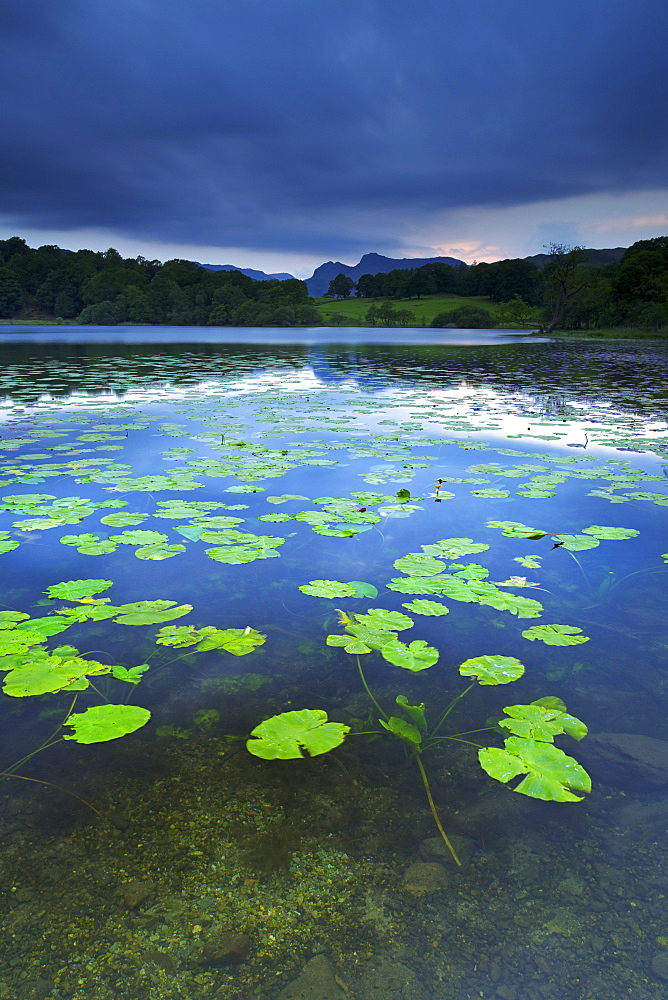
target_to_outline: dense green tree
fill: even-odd
[[[465,305],[454,310],[439,313],[435,316],[430,325],[434,328],[440,328],[453,327],[463,329],[486,329],[495,328],[497,324],[495,317],[487,310],[481,307],[469,305]]]
[[[478,294],[484,294],[490,297],[495,302],[507,301],[516,296],[523,298],[528,304],[535,305],[541,304],[541,274],[532,262],[520,259],[507,259],[489,264],[485,270],[484,281],[485,288]]]
[[[76,283],[66,271],[58,283],[57,292],[53,304],[53,311],[56,317],[67,319],[75,318],[81,311],[83,303]]]
[[[435,291],[435,281],[432,275],[422,267],[411,271],[405,287],[406,297],[411,298],[415,297],[419,299],[423,295],[433,294]]]
[[[105,301],[112,300],[121,294],[123,290],[123,283],[119,281],[117,276],[120,269],[116,268],[107,268],[96,273],[87,280],[83,286],[81,292],[83,300],[88,306]]]
[[[0,240],[0,262],[6,263],[13,259],[16,255],[21,255],[28,254],[32,252],[23,239],[15,236],[4,240]]]
[[[526,326],[537,321],[536,311],[534,307],[525,302],[519,295],[515,295],[513,298],[506,302],[501,303],[499,307],[498,314],[499,318],[503,325],[508,324],[513,324],[521,326]]]
[[[397,308],[391,301],[386,301],[378,305],[374,304],[367,311],[365,318],[366,322],[374,326],[378,323],[382,326],[390,327],[397,326],[409,326],[415,324],[415,314],[410,310]]]
[[[429,276],[432,282],[434,293],[443,295],[459,293],[459,289],[462,273],[468,270],[466,267],[456,267],[440,262],[434,262],[422,266],[418,271],[423,272]]]
[[[638,241],[627,250],[619,265],[614,281],[615,295],[624,302],[651,303],[664,303],[668,297],[668,237],[660,237],[650,240]]]
[[[326,296],[332,297],[347,298],[350,294],[355,286],[353,279],[343,273],[339,273],[336,277],[331,280],[327,289]]]
[[[367,325],[375,326],[378,321],[378,314],[379,306],[374,303],[369,308],[365,313],[364,320]]]
[[[124,290],[122,294],[117,301],[119,305],[121,316],[121,321],[126,321],[140,325],[152,322],[152,312],[148,297],[145,291],[133,285],[128,285]]]
[[[561,323],[567,307],[584,289],[587,283],[587,271],[583,266],[586,259],[586,252],[583,247],[552,243],[548,248],[551,258],[550,262],[545,266],[543,273],[546,294],[545,303],[550,317],[544,332],[549,333],[556,329]]]
[[[110,300],[89,305],[84,308],[78,318],[78,323],[82,324],[99,325],[117,325],[121,320],[121,310],[118,303]]]
[[[566,306],[561,324],[567,329],[588,329],[612,325],[622,318],[623,309],[620,302],[615,303],[612,292],[612,270],[616,265],[597,268],[585,267],[579,276],[580,284],[579,292]]]
[[[414,269],[393,269],[381,278],[382,285],[384,286],[383,295],[399,298],[403,298],[407,297],[408,284],[416,270]]]
[[[364,274],[358,278],[356,285],[356,297],[371,298],[377,297],[379,293],[379,283],[376,275]]]
[[[0,315],[4,317],[11,317],[20,310],[25,301],[25,294],[18,276],[14,269],[11,265],[0,266]]]

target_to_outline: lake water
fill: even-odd
[[[620,1000],[663,1000],[668,979],[668,626],[668,429],[668,350],[662,344],[541,341],[502,331],[253,330],[6,327],[0,335],[0,532],[3,772],[20,772],[0,787],[3,933],[0,1000],[104,1000],[116,998],[375,1000]],[[502,749],[507,738],[534,783],[582,801],[546,801],[516,792],[481,769],[477,747]],[[436,828],[412,745],[425,736],[417,715],[399,707],[424,705],[430,729],[477,675],[481,680],[449,713],[435,741],[420,754],[436,809],[462,864],[456,866]],[[555,744],[592,774],[592,793],[584,792],[575,763],[565,786],[544,726],[548,710],[575,736],[590,728],[583,741],[557,734]],[[265,759],[314,738],[330,739],[334,750],[294,759]],[[264,758],[245,748],[251,730],[275,716],[293,731],[255,736]],[[109,724],[133,730],[116,739],[85,743],[87,719],[95,741]],[[563,700],[530,710],[502,711],[549,697]],[[501,668],[519,678],[498,685]],[[120,705],[107,718],[91,710]]]

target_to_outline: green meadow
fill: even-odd
[[[496,316],[498,312],[498,304],[485,296],[432,295],[419,298],[380,298],[376,299],[360,298],[334,299],[325,297],[314,300],[321,315],[323,325],[361,325],[366,314],[371,305],[379,306],[388,301],[399,310],[409,309],[415,316],[415,321],[417,326],[429,326],[433,318],[440,312],[453,310],[462,306],[467,305],[485,308]]]

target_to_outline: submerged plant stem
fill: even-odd
[[[367,694],[377,709],[386,720],[390,720],[387,714],[382,708],[372,693],[366,681],[359,656],[358,654],[356,657],[358,667],[358,671],[363,685]]]
[[[0,777],[11,778],[39,783],[58,790],[75,798],[84,804],[106,822],[105,816],[91,804],[75,793],[57,784],[34,778],[24,776],[9,772],[0,772]]]
[[[425,789],[430,809],[440,834],[457,866],[461,867],[462,864],[442,825],[435,806],[426,773],[420,756],[416,752],[415,756]]]
[[[430,735],[433,737],[438,731],[444,722],[460,700],[474,687],[476,682],[474,681],[450,702],[441,716],[437,724]]]
[[[59,739],[55,739],[56,736],[67,722],[73,711],[77,701],[78,696],[76,693],[63,719],[52,733],[34,750],[22,758],[12,764],[9,769],[12,772],[25,763],[38,753],[62,741]],[[9,772],[2,772],[5,776]]]

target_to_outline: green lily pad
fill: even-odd
[[[192,527],[199,529],[199,538],[205,542],[211,542],[218,545],[232,545],[236,543],[246,542],[248,538],[253,536],[233,528],[223,528],[219,530],[210,530],[204,525],[196,525]]]
[[[106,554],[115,551],[116,547],[116,543],[107,539],[102,539],[97,535],[89,533],[82,533],[78,535],[65,535],[60,537],[60,543],[69,546],[76,547],[80,553],[94,555]]]
[[[490,547],[488,544],[475,542],[473,539],[466,537],[458,537],[454,538],[443,539],[435,543],[421,546],[428,555],[450,558],[459,558],[465,555],[487,551]]]
[[[530,569],[539,569],[541,566],[541,561],[542,557],[537,555],[528,555],[523,557],[514,557],[514,561],[518,562],[522,567]]]
[[[178,606],[172,601],[158,600],[154,601],[144,601],[136,602],[130,605],[123,605],[118,609],[123,612],[115,619],[117,623],[129,625],[144,625],[161,623],[182,617],[193,610],[192,605],[186,604]]]
[[[82,554],[89,555],[101,555],[108,554],[115,551],[117,547],[115,543],[109,540],[100,540],[95,542],[87,542],[83,543],[78,547],[77,551]]]
[[[326,645],[334,647],[340,647],[350,654],[365,654],[371,652],[373,648],[380,648],[380,644],[374,647],[370,646],[360,637],[353,635],[328,635],[326,638]]]
[[[113,581],[101,579],[88,579],[84,580],[72,580],[55,584],[49,586],[45,592],[52,598],[56,598],[76,601],[82,598],[93,596],[107,589],[113,585]]]
[[[404,644],[398,638],[384,644],[380,649],[381,654],[386,661],[394,665],[413,672],[418,672],[429,668],[438,662],[439,656],[438,650],[429,646],[425,640],[415,640],[408,644]]]
[[[332,599],[355,596],[355,589],[349,584],[331,580],[311,580],[308,584],[299,586],[299,590],[307,595]]]
[[[400,706],[412,723],[421,733],[427,733],[428,729],[426,718],[425,707],[424,703],[415,706],[408,703],[406,696],[400,695],[395,698],[396,704]]]
[[[558,698],[554,700],[560,703],[555,707],[545,703],[553,699],[544,699],[530,704],[503,707],[503,712],[510,718],[500,720],[498,725],[510,731],[513,735],[542,742],[553,742],[556,735],[566,734],[579,741],[587,735],[588,728],[582,721],[569,714]]]
[[[19,631],[15,629],[8,628],[3,630],[0,636],[0,656],[4,657],[16,655],[25,655],[31,646],[41,646],[45,641],[45,637],[39,632],[26,629]]]
[[[153,544],[155,545],[143,546],[136,549],[134,555],[140,559],[152,561],[161,561],[178,555],[186,550],[186,546],[181,544]]]
[[[441,603],[419,598],[401,605],[414,613],[426,616],[443,616],[449,613],[449,608]]]
[[[256,493],[265,491],[265,488],[248,484],[238,484],[225,489],[225,492],[240,493]]]
[[[150,711],[139,706],[123,705],[103,705],[89,708],[84,712],[70,715],[65,725],[72,728],[74,732],[70,735],[64,735],[64,740],[73,740],[78,743],[89,744],[109,741],[136,731],[145,725],[151,717]]]
[[[414,747],[422,742],[422,735],[419,729],[411,723],[398,717],[390,717],[386,722],[382,719],[379,720],[381,726],[403,741]]]
[[[81,533],[77,535],[65,535],[60,537],[60,543],[65,545],[77,547],[87,542],[92,542],[99,541],[100,536],[90,533]]]
[[[138,529],[134,530],[128,530],[116,535],[111,535],[109,540],[117,544],[139,545],[143,546],[161,544],[168,544],[169,541],[168,536],[161,532],[144,529]]]
[[[142,523],[150,515],[141,513],[122,512],[120,513],[106,515],[100,518],[101,523],[113,527],[125,527]]]
[[[340,745],[351,728],[341,723],[328,722],[327,712],[320,710],[304,709],[279,714],[263,722],[252,730],[251,737],[246,744],[250,753],[263,759],[292,759],[323,754]]]
[[[150,664],[142,664],[131,668],[127,668],[118,665],[112,666],[111,673],[114,678],[121,681],[134,684],[138,684],[142,678],[143,674],[150,668]]]
[[[194,626],[165,626],[158,631],[156,639],[156,644],[181,648],[193,646],[200,642],[203,637],[203,630],[195,628]]]
[[[378,589],[372,584],[362,581],[352,580],[354,581],[347,581],[348,585],[353,588],[355,597],[366,597],[374,599],[378,596]]]
[[[501,528],[504,536],[509,537],[523,538],[536,540],[546,536],[547,532],[527,526],[519,522],[509,521],[490,520],[486,522],[486,527]]]
[[[410,553],[394,561],[393,566],[400,571],[410,576],[427,577],[435,576],[442,573],[445,569],[443,562],[431,556],[424,553]]]
[[[404,594],[435,594],[447,593],[446,586],[452,580],[454,585],[461,583],[462,588],[466,589],[466,584],[462,581],[456,581],[452,578],[440,577],[436,578],[420,577],[406,577],[402,578],[394,578],[386,585],[387,589]],[[475,596],[470,596],[471,592],[467,590],[469,597],[455,597],[459,600],[475,600]]]
[[[38,634],[42,636],[42,641],[49,637],[56,635],[67,629],[70,625],[74,623],[74,619],[70,615],[70,609],[67,609],[66,614],[61,617],[51,615],[41,618],[30,619],[27,621],[19,623],[16,627],[16,634],[21,634],[22,630],[28,630],[33,634]]]
[[[501,611],[506,611],[520,618],[533,618],[540,617],[543,611],[543,607],[541,603],[531,598],[527,598],[500,590],[495,585],[482,582],[473,582],[471,587],[476,596],[478,603],[490,606]]]
[[[62,614],[66,616],[68,623],[78,623],[88,621],[102,621],[113,617],[121,612],[120,607],[104,603],[97,604],[93,603],[82,603],[78,607],[64,609],[66,610],[57,609],[55,614]]]
[[[579,644],[589,641],[589,637],[581,635],[582,629],[577,627],[559,624],[543,624],[534,626],[522,632],[522,636],[531,641],[539,640],[549,645],[558,646],[565,646]]]
[[[581,530],[583,534],[591,535],[599,539],[606,540],[621,540],[630,538],[639,535],[639,531],[635,529],[596,525],[592,525]]]
[[[584,534],[577,534],[563,533],[553,537],[553,541],[564,548],[571,551],[578,551],[590,549],[596,547],[600,544],[598,539]]]
[[[496,655],[484,655],[468,659],[459,666],[459,673],[463,676],[472,676],[482,685],[493,685],[506,684],[514,681],[523,676],[525,669],[522,663],[515,657]]]
[[[11,670],[5,676],[3,690],[9,697],[25,697],[57,692],[68,688],[75,682],[83,681],[76,689],[85,689],[88,685],[87,676],[95,676],[112,672],[110,666],[76,656],[65,658],[55,655],[46,655]]]
[[[274,504],[281,504],[293,500],[308,500],[309,498],[303,495],[293,494],[285,494],[283,495],[274,495],[266,497],[267,502]]]
[[[491,777],[505,783],[522,774],[528,774],[513,790],[532,797],[550,801],[579,801],[584,797],[571,791],[590,792],[591,781],[586,771],[573,759],[552,744],[511,737],[505,741],[505,749],[487,748],[479,750],[478,755],[481,766]]]
[[[208,558],[222,563],[239,565],[249,563],[259,559],[274,558],[279,557],[279,553],[272,548],[263,548],[253,545],[236,545],[205,549],[205,553]]]
[[[361,614],[355,615],[356,622],[374,629],[396,632],[404,630],[413,626],[414,622],[410,617],[398,612],[394,612],[379,608],[369,608],[366,614]]]
[[[215,516],[197,517],[197,525],[206,531],[216,531],[236,528],[236,526],[244,522],[244,518],[226,515],[213,515]],[[244,532],[237,532],[241,538],[245,537]]]
[[[265,644],[266,636],[248,626],[244,628],[231,628],[220,630],[213,627],[205,627],[201,632],[202,637],[197,646],[197,651],[203,651],[220,648],[236,656],[246,655],[259,646]]]
[[[492,488],[483,488],[485,489],[474,490],[470,491],[472,495],[482,498],[506,498],[510,495],[508,490]]]
[[[5,610],[0,612],[0,630],[13,629],[18,622],[29,619],[29,615],[19,612]]]
[[[353,537],[368,529],[368,526],[341,526],[337,528],[332,528],[326,525],[313,525],[311,530],[315,533],[326,536],[335,537]]]

